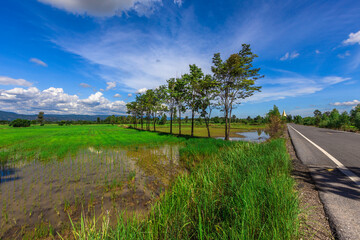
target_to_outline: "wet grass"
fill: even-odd
[[[104,216],[102,228],[98,228],[89,220],[82,218],[81,225],[73,225],[73,232],[76,239],[97,239],[101,236],[105,239],[297,239],[299,222],[298,218],[299,210],[297,196],[294,190],[294,181],[290,175],[290,162],[285,145],[284,140],[280,139],[262,144],[243,143],[239,142],[221,143],[215,140],[207,139],[201,139],[186,147],[182,151],[182,157],[187,159],[188,166],[193,166],[191,173],[180,176],[174,183],[170,191],[166,192],[161,199],[153,206],[152,210],[146,219],[134,217],[131,221],[126,221],[120,216],[116,228],[106,227],[106,216]],[[194,155],[194,149],[201,149],[205,148]]]

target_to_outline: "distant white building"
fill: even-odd
[[[283,110],[282,117],[286,117],[287,116],[285,112],[285,110]]]

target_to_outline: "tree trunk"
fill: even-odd
[[[153,123],[154,133],[156,130],[156,114],[154,114],[153,119],[154,122]]]
[[[232,114],[231,116],[232,112],[232,107],[230,106],[229,121],[228,125],[229,123],[228,130],[228,136],[230,136],[231,126],[231,118]]]
[[[228,109],[226,105],[225,107],[225,140],[229,140],[228,127]]]
[[[181,110],[179,107],[179,135],[181,135]]]
[[[172,125],[173,113],[171,109],[170,113],[171,117],[170,115],[170,134],[172,134]]]
[[[209,117],[204,117],[204,121],[205,121],[208,133],[208,138],[212,137],[210,136],[209,121],[210,121]]]
[[[191,137],[193,137],[194,133],[194,111],[192,108],[192,122],[191,133]]]
[[[143,131],[143,114],[141,114],[141,128]]]

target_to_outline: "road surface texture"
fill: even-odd
[[[339,239],[349,239],[360,240],[360,134],[306,126],[292,124],[288,124],[288,130],[296,152],[301,161],[308,166],[318,189],[321,200]]]

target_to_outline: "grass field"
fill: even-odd
[[[68,126],[46,125],[42,127],[37,125],[26,128],[12,128],[1,124],[0,129],[0,162],[19,159],[37,159],[45,161],[54,158],[64,158],[68,153],[75,154],[80,149],[89,146],[96,148],[109,147],[120,147],[145,144],[154,146],[164,143],[172,143],[185,141],[185,138],[175,138],[169,135],[152,134],[146,131],[136,131],[127,129],[114,125],[72,125]],[[251,130],[254,130],[265,127],[262,125],[257,125],[253,126],[247,125],[233,125],[232,133]],[[224,137],[224,126],[219,124],[211,126],[212,137]],[[194,135],[200,137],[207,137],[207,130],[205,125],[195,126]],[[169,133],[170,125],[158,126],[156,130],[160,132]],[[183,135],[190,135],[191,127],[189,124],[185,124],[182,129]],[[174,134],[178,134],[178,128],[175,124],[173,130]]]
[[[242,142],[228,142],[216,139],[179,137],[166,134],[168,126],[159,128],[157,133],[106,125],[63,126],[47,125],[22,128],[0,127],[0,160],[14,163],[37,159],[42,165],[30,165],[31,175],[28,184],[26,176],[1,185],[2,191],[2,223],[7,222],[11,225],[15,211],[10,208],[11,204],[18,208],[18,215],[24,214],[23,221],[40,221],[39,225],[30,225],[19,220],[18,223],[28,226],[25,232],[18,230],[24,239],[42,239],[56,235],[55,230],[60,232],[64,239],[72,238],[79,239],[292,239],[297,238],[299,222],[298,217],[299,209],[293,180],[290,175],[290,162],[283,139],[279,139],[261,144]],[[115,205],[128,206],[131,211],[136,210],[136,201],[140,204],[151,203],[150,208],[138,216],[129,217],[122,209],[116,210]],[[74,220],[72,227],[68,224],[59,229],[42,218],[49,215],[53,220],[65,222],[68,215]],[[95,209],[100,221],[91,214],[81,218],[82,210],[80,206]],[[238,125],[235,132],[259,129],[259,125],[253,127]],[[47,207],[54,214],[42,215],[40,205],[47,201]],[[207,129],[197,127],[194,134],[201,136]],[[189,171],[174,178],[181,170],[176,162]],[[223,130],[221,125],[216,125],[211,127],[214,132]],[[61,194],[69,194],[74,197],[63,198]],[[59,161],[68,158],[69,154],[76,157],[69,160]],[[189,125],[185,125],[183,132],[189,131]],[[22,208],[27,204],[29,209]]]
[[[254,125],[236,124],[232,124],[231,130],[230,133],[230,137],[235,137],[239,136],[236,133],[247,131],[262,129],[265,129],[265,125]],[[224,125],[222,124],[211,124],[210,129],[211,137],[223,137],[225,136],[224,129]],[[205,125],[205,124],[201,125],[196,125],[194,129],[194,136],[205,137],[209,136],[208,135],[207,129]],[[188,124],[182,124],[182,128],[181,130],[183,135],[190,135],[191,133],[191,126],[188,122]],[[170,132],[170,126],[171,125],[168,124],[164,125],[160,125],[156,127],[156,131],[168,133]],[[173,127],[173,134],[177,134],[179,133],[179,129],[178,124],[174,124]]]

